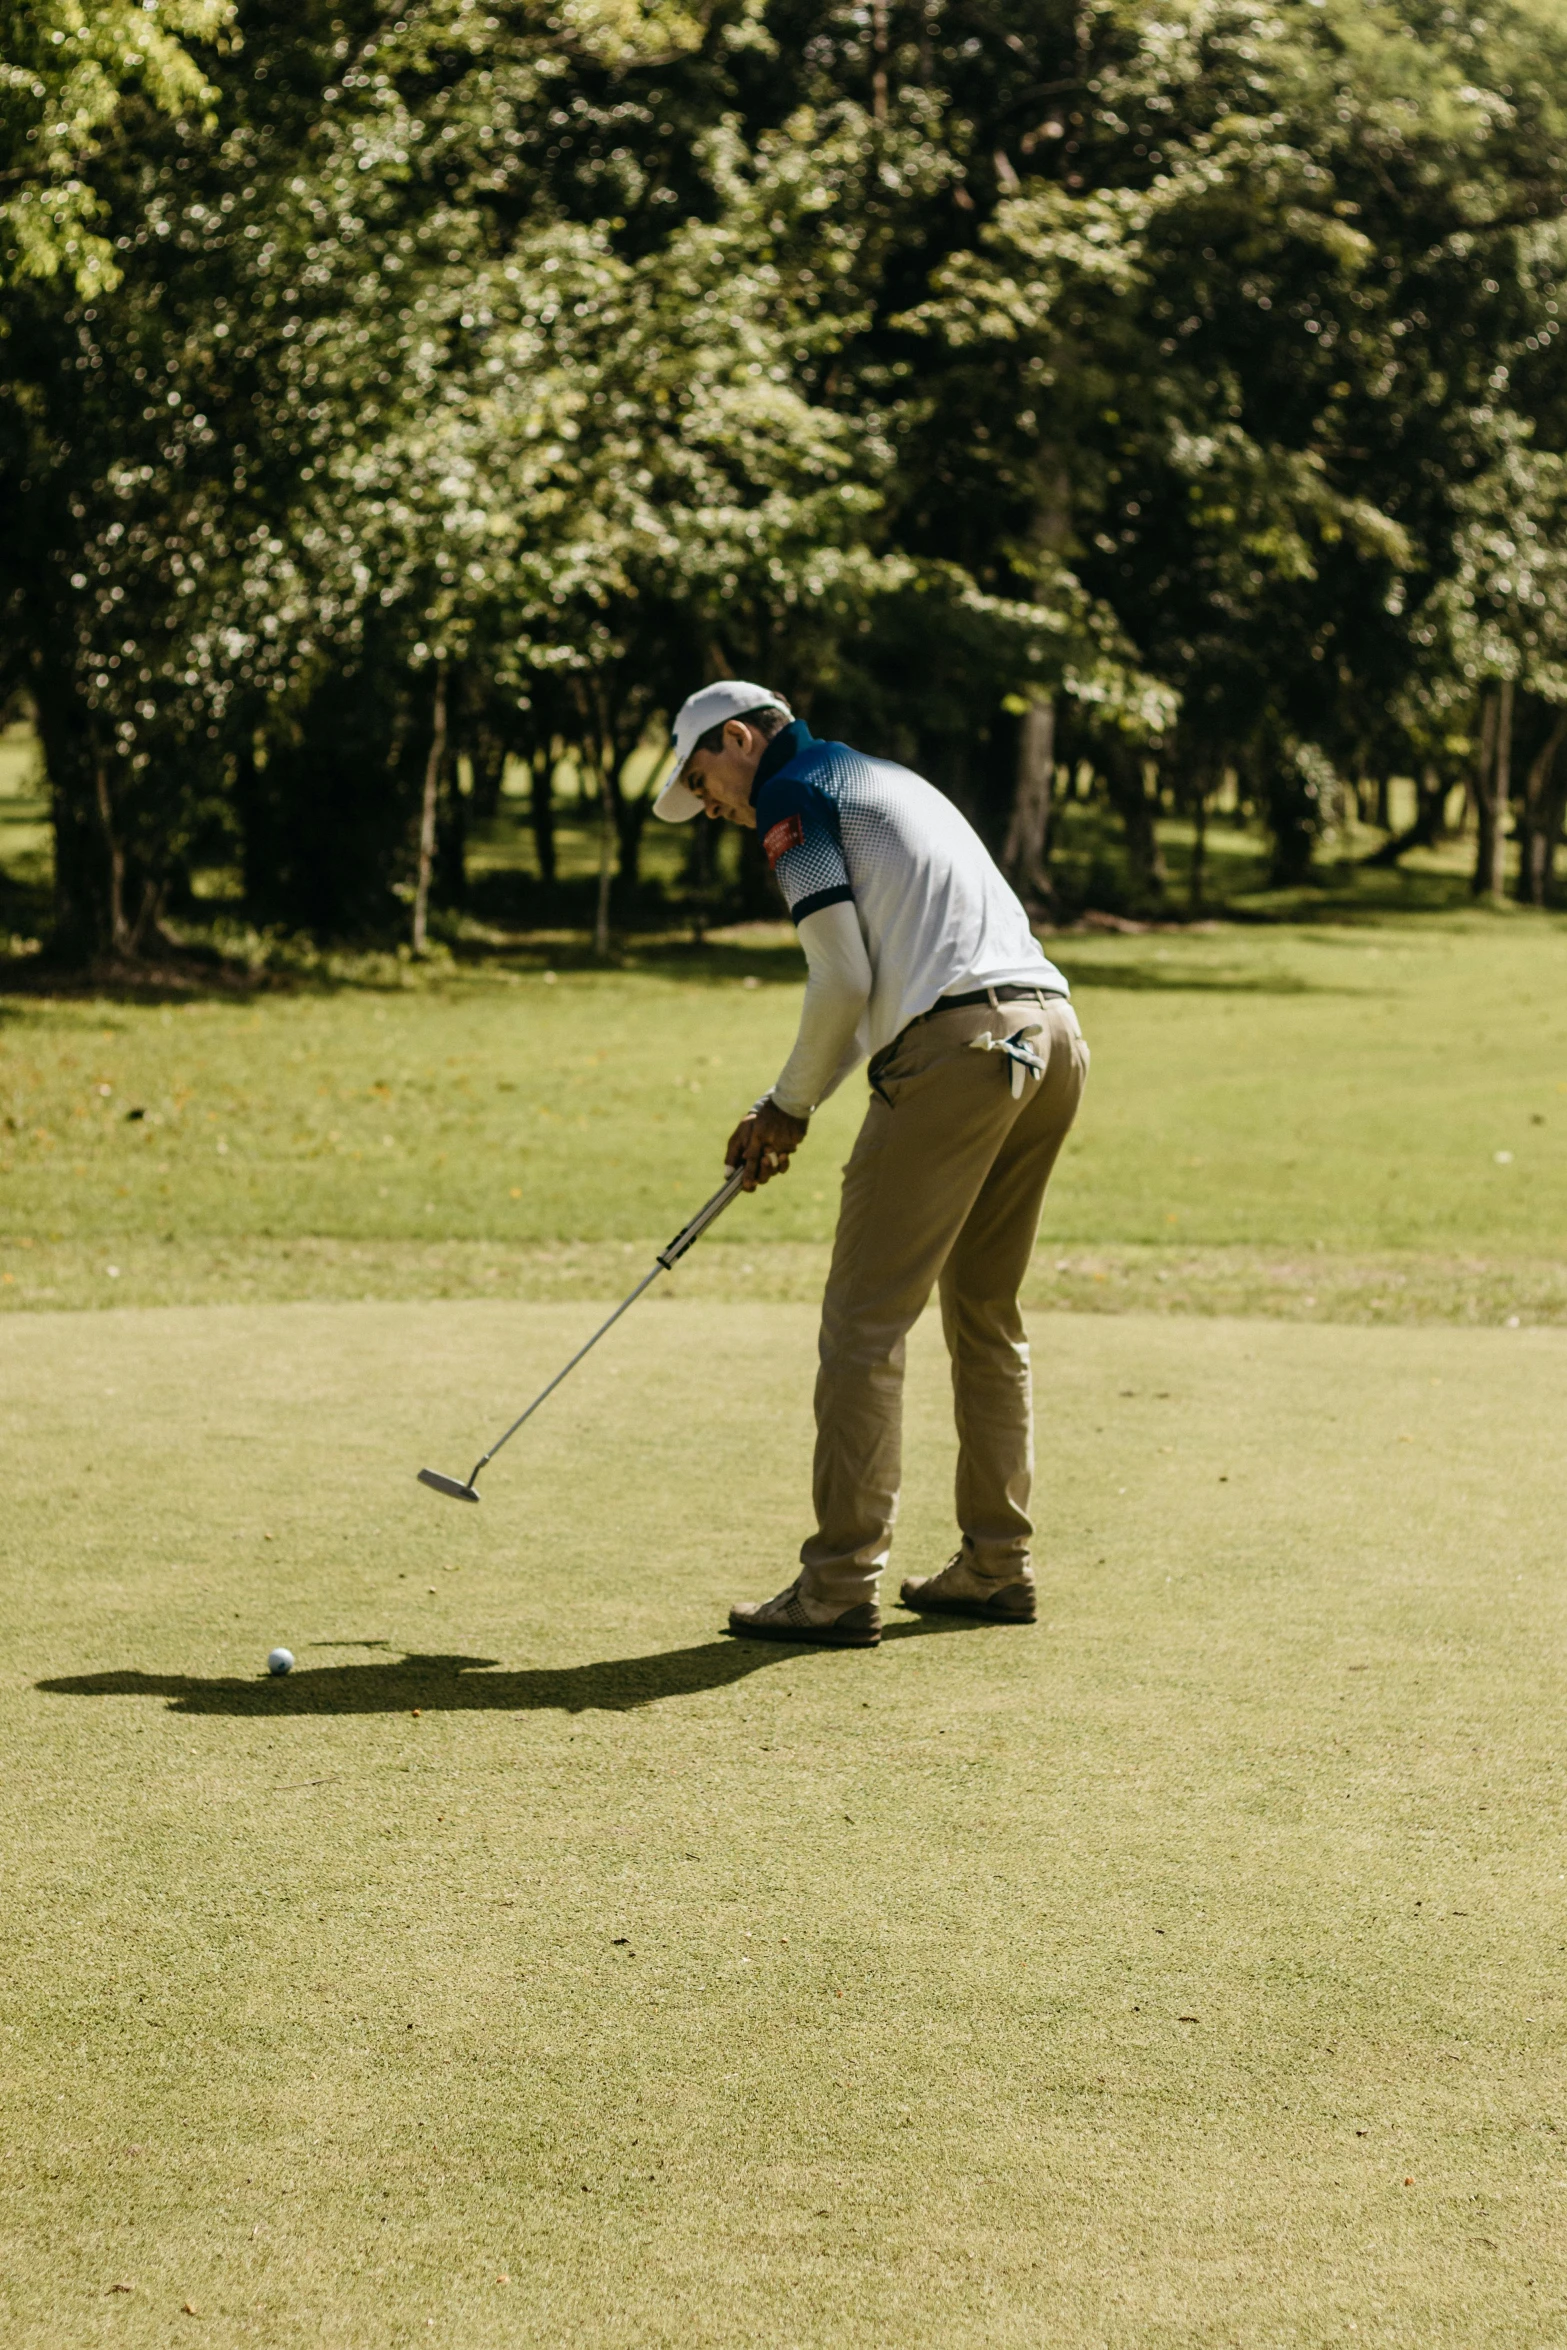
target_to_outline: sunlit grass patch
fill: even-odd
[[[0,998],[0,1267],[0,1302],[80,1303],[90,1261],[186,1269],[138,1299],[208,1296],[218,1256],[248,1257],[261,1295],[297,1295],[305,1242],[344,1265],[357,1249],[372,1293],[430,1295],[432,1251],[451,1244],[440,1281],[489,1281],[488,1245],[529,1295],[525,1266],[562,1247],[657,1247],[711,1188],[730,1126],[782,1065],[797,1020],[803,964],[787,930],[775,924],[719,934],[708,947],[648,938],[602,969],[564,938],[422,972],[393,958],[340,958],[280,986],[171,1000],[22,993]],[[1047,1202],[1039,1280],[1062,1255],[1098,1250],[1126,1276],[1164,1251],[1209,1267],[1195,1289],[1231,1309],[1269,1311],[1267,1266],[1313,1252],[1391,1268],[1384,1309],[1396,1316],[1406,1295],[1462,1317],[1495,1274],[1513,1298],[1559,1256],[1567,1151],[1567,941],[1558,922],[1467,917],[1369,928],[1064,937],[1048,942],[1070,976],[1095,1060],[1089,1093]],[[789,1178],[740,1206],[715,1247],[820,1249],[833,1229],[839,1172],[865,1098],[857,1077],[821,1112]],[[63,1254],[52,1298],[16,1257],[22,1241]],[[1362,1281],[1327,1274],[1299,1293],[1347,1300]],[[1165,1302],[1135,1282],[1123,1302]]]
[[[159,2342],[186,2325],[225,2341],[890,2345],[1375,2340],[1450,2350],[1553,2341],[1562,2302],[1560,1913],[1558,1333],[1347,1330],[1066,1315],[1038,1318],[1043,1606],[1035,1629],[932,1629],[901,1615],[878,1653],[822,1653],[724,1639],[723,1609],[787,1580],[807,1500],[811,1309],[649,1303],[496,1465],[480,1510],[458,1510],[413,1483],[420,1462],[459,1466],[583,1333],[583,1304],[53,1315],[13,1323],[0,1370],[8,1490],[0,1802],[8,1885],[6,2307],[19,2340]],[[932,1324],[912,1344],[908,1480],[894,1573],[939,1561],[950,1538],[950,1393]],[[279,1640],[299,1659],[286,1681],[263,1672]]]

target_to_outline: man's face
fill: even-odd
[[[752,784],[767,742],[760,732],[737,718],[725,722],[721,751],[694,751],[681,778],[701,803],[707,817],[754,830],[757,820],[751,801]]]

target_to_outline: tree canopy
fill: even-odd
[[[1063,761],[1099,777],[1147,893],[1160,889],[1155,811],[1205,807],[1226,774],[1270,824],[1280,874],[1305,873],[1335,791],[1393,771],[1418,777],[1426,838],[1456,781],[1475,790],[1492,884],[1517,742],[1523,891],[1544,894],[1562,811],[1553,765],[1567,683],[1562,613],[1567,25],[1544,0],[1502,0],[1483,16],[1430,0],[864,0],[723,0],[689,7],[622,0],[159,0],[156,6],[0,0],[0,224],[4,663],[37,711],[54,802],[58,942],[71,953],[136,952],[194,859],[226,843],[260,913],[326,931],[384,923],[465,747],[478,768],[567,746],[601,795],[607,860],[634,876],[645,805],[625,780],[636,744],[707,676],[762,673],[813,719],[908,758],[960,800],[1040,903],[1050,902],[1051,782]]]

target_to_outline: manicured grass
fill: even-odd
[[[377,1242],[315,1238],[171,1243],[17,1242],[0,1281],[0,1294],[11,1307],[77,1310],[116,1304],[250,1303],[271,1299],[359,1302],[380,1298],[437,1300],[483,1297],[535,1302],[618,1298],[650,1267],[655,1240],[520,1246],[489,1241]],[[1567,1325],[1567,1261],[1560,1256],[1329,1253],[1314,1245],[1296,1249],[1079,1246],[1058,1257],[1041,1248],[1023,1288],[1026,1306],[1100,1313],[1218,1314],[1362,1324]],[[814,1303],[821,1297],[829,1253],[825,1243],[709,1239],[658,1284],[672,1298]],[[744,1207],[729,1230],[745,1231]]]
[[[620,1286],[616,1251],[658,1245],[712,1186],[730,1124],[781,1065],[797,1019],[801,963],[788,932],[774,926],[703,949],[649,946],[620,969],[594,970],[545,945],[420,974],[391,960],[343,962],[278,993],[157,1003],[15,995],[0,1000],[0,1300],[23,1305],[311,1295],[561,1294],[560,1251],[589,1249],[598,1295]],[[1567,930],[1559,919],[1507,914],[1353,926],[1051,941],[1072,979],[1095,1058],[1090,1094],[1050,1195],[1036,1294],[1085,1303],[1448,1318],[1556,1317],[1567,1150]],[[824,1110],[790,1178],[737,1209],[706,1248],[705,1283],[739,1294],[811,1295],[835,1215],[837,1172],[865,1099],[860,1077]]]
[[[5,2307],[11,2340],[503,2345],[1215,2345],[1517,2350],[1567,2340],[1561,1973],[1559,1430],[1567,1339],[1554,1329],[1349,1328],[1347,1323],[1566,1322],[1567,1001],[1559,920],[1469,916],[1059,941],[1096,1061],[1029,1285],[1039,1371],[1048,1604],[1031,1632],[897,1627],[875,1656],[729,1643],[723,1608],[788,1580],[807,1494],[813,1313],[860,1083],[827,1108],[789,1180],[738,1206],[489,1472],[478,1512],[417,1488],[420,1461],[461,1473],[715,1181],[723,1136],[783,1059],[798,1011],[799,955],[776,927],[589,968],[568,939],[511,942],[465,965],[333,957],[271,991],[167,1000],[0,995],[0,1301],[15,1307],[0,1365],[6,1484],[0,1801],[8,1874]],[[908,1476],[896,1574],[938,1564],[950,1539],[946,1368],[929,1322],[912,1346]],[[288,1681],[261,1673],[275,1641],[299,1655]]]
[[[0,1363],[7,1487],[0,1788],[9,1880],[4,1990],[7,2339],[13,2342],[660,2345],[1388,2345],[1390,2350],[1542,2350],[1567,2338],[1559,1432],[1567,1343],[1556,1331],[1363,1330],[1060,1315],[1036,1323],[1048,1585],[1035,1630],[901,1628],[876,1654],[804,1652],[719,1638],[724,1604],[785,1581],[805,1499],[813,1320],[808,1308],[647,1303],[489,1473],[480,1511],[441,1503],[412,1482],[421,1460],[459,1469],[585,1328],[582,1304],[237,1308],[15,1318]],[[936,1562],[948,1537],[951,1440],[938,1334],[915,1333],[902,1571]],[[301,1667],[280,1684],[260,1670],[280,1639]]]

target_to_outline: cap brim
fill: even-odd
[[[703,812],[703,802],[681,781],[678,773],[661,791],[654,803],[654,815],[667,822],[676,823],[688,821]]]

